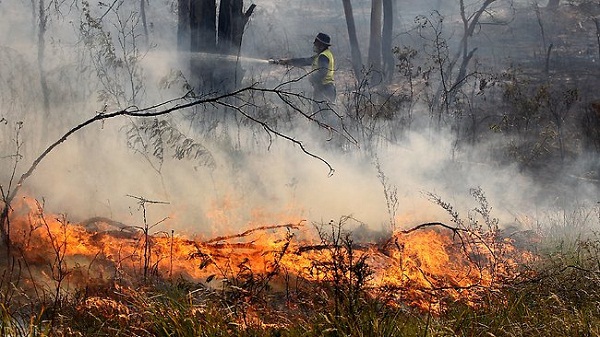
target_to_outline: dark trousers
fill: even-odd
[[[341,123],[339,116],[334,112],[334,106],[336,99],[336,88],[334,84],[328,84],[326,85],[314,86],[313,99],[314,100],[313,107],[314,118],[334,129],[340,131]]]
[[[330,103],[335,103],[336,99],[336,94],[337,94],[335,85],[333,84],[325,84],[327,85],[323,85],[315,86],[314,88],[313,99],[316,101],[326,101]]]

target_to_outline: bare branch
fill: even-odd
[[[301,141],[297,140],[279,132],[272,128],[266,123],[255,118],[247,114],[242,110],[238,107],[228,104],[224,102],[218,102],[219,104],[233,109],[237,111],[245,117],[250,120],[262,126],[266,132],[274,134],[279,137],[287,140],[299,146],[302,151],[306,154],[324,163],[329,169],[329,176],[332,176],[335,171],[331,165],[327,161],[321,157],[311,152],[306,149]]]
[[[470,232],[466,229],[455,227],[450,226],[440,222],[432,222],[430,223],[426,223],[413,227],[409,229],[400,231],[401,233],[406,234],[428,227],[439,226],[450,230],[456,234],[460,231],[465,232]]]
[[[141,197],[130,195],[128,194],[127,196],[138,200],[140,204],[150,203],[151,204],[169,204],[169,202],[161,201],[157,201],[149,200],[143,197]]]
[[[54,149],[67,140],[70,136],[92,124],[109,119],[123,116],[144,118],[161,116],[200,105],[219,105],[231,108],[249,120],[260,125],[265,131],[298,145],[304,153],[324,163],[329,169],[329,177],[334,173],[333,167],[323,158],[307,150],[301,141],[297,140],[274,129],[265,122],[257,119],[244,112],[243,108],[247,105],[237,106],[226,102],[228,98],[238,97],[246,92],[256,91],[275,94],[286,104],[305,117],[322,127],[332,130],[332,128],[308,115],[286,98],[293,97],[306,100],[309,99],[300,94],[281,90],[281,84],[271,89],[258,87],[258,82],[250,85],[228,93],[206,95],[198,98],[190,91],[181,97],[165,101],[148,107],[142,108],[131,106],[120,110],[107,113],[101,112],[70,129],[54,142],[47,147],[32,163],[29,168],[20,177],[13,189],[3,190],[2,197],[4,205],[0,214],[0,225],[3,229],[8,217],[11,203],[20,190],[24,183],[33,173],[38,166]],[[8,233],[2,231],[4,239],[9,240]],[[151,202],[147,200],[137,198],[142,202]]]
[[[216,242],[245,237],[257,231],[284,228],[293,229],[297,229],[302,226],[302,222],[307,220],[302,220],[297,224],[288,224],[278,225],[262,226],[248,230],[238,234],[226,236],[222,236],[211,239],[207,241],[202,242],[202,244],[208,244]]]
[[[251,85],[228,93],[198,99],[182,104],[174,104],[174,103],[188,99],[190,94],[188,91],[184,96],[144,108],[139,108],[135,106],[131,106],[124,109],[108,113],[100,113],[74,127],[68,131],[61,137],[49,146],[35,159],[28,170],[21,176],[14,189],[9,192],[6,202],[8,205],[16,195],[25,181],[30,176],[40,163],[48,154],[65,141],[72,135],[90,125],[97,122],[121,116],[138,117],[155,117],[169,114],[173,112],[182,110],[200,105],[209,104],[215,104],[232,107],[223,101],[226,99],[237,96],[245,92],[254,91],[260,91],[273,93],[281,97],[284,95],[299,95],[294,93],[286,92],[276,89],[269,89],[256,87],[257,83]],[[334,171],[330,164],[320,157],[306,150],[302,143],[271,128],[265,123],[257,120],[244,113],[239,107],[234,107],[236,111],[241,113],[252,121],[257,123],[276,135],[299,145],[303,152],[325,163],[328,167],[331,175]],[[170,104],[174,105],[164,108]]]

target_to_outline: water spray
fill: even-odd
[[[200,52],[192,52],[188,54],[190,54],[192,59],[204,59],[202,60],[212,59],[218,61],[238,62],[255,63],[272,63],[272,60],[266,59],[248,57],[233,55],[220,54]]]

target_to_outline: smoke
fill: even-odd
[[[196,161],[167,158],[158,168],[156,160],[127,146],[125,130],[131,121],[125,117],[94,124],[67,139],[43,160],[23,187],[22,193],[43,200],[47,212],[66,213],[71,221],[81,221],[94,216],[109,217],[121,222],[137,226],[157,224],[155,230],[172,230],[194,234],[211,234],[236,231],[255,224],[339,221],[342,216],[351,216],[375,230],[388,229],[392,218],[399,229],[430,221],[451,222],[449,213],[428,197],[433,193],[454,207],[466,218],[478,204],[469,193],[472,188],[481,188],[492,207],[492,215],[521,227],[536,226],[522,219],[542,215],[578,195],[582,204],[593,202],[598,192],[596,186],[581,181],[570,191],[557,191],[551,186],[542,186],[513,166],[500,167],[489,164],[489,149],[494,147],[493,141],[457,150],[454,137],[448,130],[414,129],[400,142],[387,144],[368,154],[351,146],[341,150],[328,144],[326,131],[298,123],[296,128],[284,129],[287,135],[303,142],[309,152],[325,160],[336,171],[332,174],[324,162],[305,153],[295,144],[280,138],[270,139],[264,132],[227,122],[221,132],[240,141],[238,145],[225,147],[222,141],[195,133],[182,114],[172,118],[189,136],[200,138],[214,158],[215,167],[199,165]],[[11,20],[0,20],[4,26],[25,27],[16,34],[3,34],[0,44],[3,53],[10,49],[31,86],[28,92],[16,72],[10,72],[15,62],[1,61],[2,87],[16,90],[11,94],[3,94],[0,115],[6,122],[2,125],[1,182],[6,189],[17,158],[16,178],[50,145],[70,129],[104,110],[111,111],[121,108],[115,100],[98,100],[98,92],[107,89],[93,76],[91,58],[69,40],[50,29],[48,33],[62,52],[58,54],[47,53],[47,68],[52,94],[52,112],[43,119],[39,84],[32,73],[36,73],[35,39],[31,38],[31,19],[24,15],[27,5],[4,1],[0,6],[11,8]],[[348,54],[345,21],[318,17],[312,26],[303,21],[313,11],[300,2],[289,5],[299,12],[285,22],[277,2],[260,4],[244,36],[243,56],[261,58],[292,56],[309,56],[314,32],[325,31],[332,35],[335,50],[342,60]],[[136,103],[143,107],[181,95],[181,83],[175,75],[181,64],[173,52],[175,24],[173,18],[152,26],[158,46],[150,48],[138,70],[145,89]],[[246,64],[249,76],[276,83],[290,73],[259,62]],[[356,7],[357,23],[365,24],[363,5]],[[282,19],[267,25],[261,22],[268,16]],[[19,122],[24,122],[17,142],[16,129]],[[415,114],[427,115],[426,109],[416,108]],[[307,90],[307,83],[299,83],[296,89]],[[123,76],[123,72],[115,72],[114,77]],[[390,192],[398,200],[390,201]]]
[[[432,192],[451,205],[465,218],[479,205],[470,195],[470,189],[481,188],[492,208],[492,216],[500,218],[503,225],[509,224],[530,229],[536,225],[523,220],[532,217],[548,216],[573,195],[578,195],[582,202],[592,199],[597,191],[589,183],[557,194],[551,187],[540,186],[513,166],[499,167],[484,163],[457,158],[452,138],[447,134],[414,132],[402,143],[381,148],[375,156],[366,156],[356,149],[341,151],[319,146],[316,140],[325,138],[325,131],[300,129],[290,131],[295,138],[306,140],[307,149],[327,161],[335,170],[332,176],[324,163],[303,153],[296,145],[282,139],[275,139],[270,145],[265,142],[251,143],[245,140],[256,137],[251,131],[243,129],[237,131],[245,144],[239,152],[224,151],[207,143],[216,164],[214,168],[197,165],[194,161],[170,159],[165,161],[159,173],[153,169],[145,157],[127,148],[120,121],[112,121],[97,125],[68,140],[45,159],[27,184],[27,194],[44,199],[47,211],[66,213],[75,222],[94,216],[109,217],[131,225],[143,226],[143,210],[139,197],[147,200],[145,207],[149,223],[153,224],[168,218],[156,229],[207,235],[236,231],[250,226],[277,223],[297,223],[302,220],[319,223],[336,222],[343,216],[351,216],[374,230],[389,229],[391,211],[397,228],[407,228],[420,223],[438,221],[449,223],[452,219],[446,211],[427,196]],[[389,208],[384,189],[397,192],[395,210]],[[473,153],[484,149],[468,149],[470,157],[477,158]]]

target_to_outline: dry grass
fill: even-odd
[[[182,280],[155,280],[151,283],[125,284],[115,281],[86,284],[69,296],[62,296],[60,303],[55,303],[50,296],[26,296],[27,275],[5,273],[5,278],[12,278],[12,282],[2,284],[3,299],[0,327],[3,336],[562,336],[600,336],[600,237],[595,234],[587,238],[545,249],[539,259],[527,265],[530,277],[506,283],[500,289],[491,289],[476,308],[457,301],[448,305],[445,311],[436,313],[401,305],[390,305],[379,298],[367,296],[366,292],[356,291],[350,297],[339,294],[350,295],[346,284],[330,283],[326,286],[307,283],[297,287],[293,297],[283,292],[261,292],[264,298],[252,298],[247,288],[211,289],[202,284]]]

